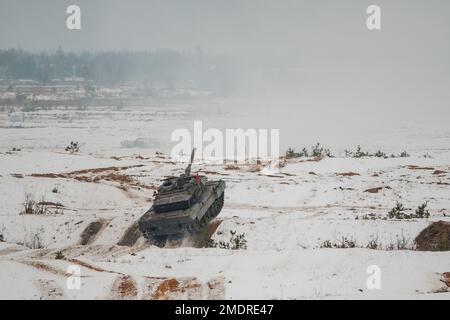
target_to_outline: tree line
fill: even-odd
[[[101,82],[110,83],[145,82],[151,84],[174,86],[180,83],[193,82],[204,88],[212,87],[216,90],[230,90],[232,75],[235,69],[232,61],[227,57],[203,54],[200,50],[193,52],[180,52],[167,50],[134,52],[126,51],[85,52],[77,53],[64,51],[60,49],[53,52],[32,52],[19,49],[0,50],[0,78],[9,80],[28,79],[46,83],[54,79],[79,78]]]

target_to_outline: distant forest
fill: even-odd
[[[16,49],[9,49],[0,51],[0,79],[12,80],[27,79],[39,81],[43,83],[47,83],[54,79],[77,78],[112,84],[135,82],[172,87],[189,83],[194,84],[202,88],[225,92],[232,89],[233,75],[236,68],[229,58],[203,54],[200,50],[190,53],[182,53],[174,51],[147,51],[143,52],[113,51],[91,53],[87,52],[79,53],[66,52],[60,49],[54,52],[41,52],[37,53]]]

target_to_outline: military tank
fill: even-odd
[[[198,233],[210,223],[220,212],[224,203],[224,198],[225,182],[221,180],[215,181],[208,181],[207,177],[198,175],[191,175],[191,168],[195,152],[195,147],[191,154],[190,162],[185,170],[185,173],[177,177],[172,177],[165,179],[158,189],[152,206],[138,221],[139,229],[145,237],[158,245],[164,242],[169,238],[179,238],[183,237],[187,234],[194,234]]]

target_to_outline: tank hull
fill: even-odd
[[[205,184],[203,193],[197,202],[193,204],[190,208],[186,209],[175,210],[167,212],[157,213],[153,206],[142,216],[138,222],[139,228],[145,237],[151,240],[163,239],[167,237],[183,236],[187,233],[193,234],[198,232],[202,229],[219,214],[223,206],[225,185],[225,181],[209,181]]]

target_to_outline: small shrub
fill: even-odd
[[[323,242],[320,247],[323,248],[333,248],[333,246],[331,242],[332,241],[327,240]]]
[[[413,249],[412,247],[408,245],[408,241],[409,242],[405,237],[402,230],[401,236],[396,235],[396,241],[393,243],[389,244],[386,248],[386,250],[392,251],[393,250],[408,250]]]
[[[23,214],[33,214],[35,209],[36,203],[33,198],[31,194],[27,193],[25,196],[25,199],[23,205],[24,209],[22,213]]]
[[[335,244],[335,247],[338,248],[355,248],[356,246],[355,242],[351,239],[347,239],[347,237],[342,237],[341,242],[342,243]]]
[[[290,146],[286,152],[286,158],[288,159],[304,157],[309,157],[309,154],[306,148],[304,148],[299,152],[295,152],[297,151],[293,148],[291,147]]]
[[[416,218],[429,218],[430,215],[428,210],[426,209],[427,205],[427,202],[424,203],[418,206],[419,207],[415,210]]]
[[[367,245],[366,248],[374,250],[378,249],[380,246],[377,240],[370,240]]]
[[[347,158],[352,156],[352,151],[351,151],[347,149],[344,150],[345,156],[346,158],[347,156]]]
[[[396,206],[389,211],[388,214],[388,218],[391,219],[424,219],[429,218],[430,214],[426,208],[427,206],[427,202],[424,203],[418,206],[414,213],[409,214],[409,213],[405,212],[410,209],[408,209],[403,206],[404,205],[399,202],[397,202]]]
[[[347,248],[355,248],[356,246],[355,242],[351,239],[349,239],[346,237],[342,237],[341,242],[339,243],[332,243],[331,241],[327,240],[322,243],[320,247],[323,248],[338,248],[342,249]]]
[[[52,193],[58,193],[58,189],[59,188],[55,187],[52,189]]]
[[[409,215],[404,212],[407,210],[403,205],[402,203],[398,202],[397,202],[395,207],[391,209],[388,213],[388,217],[391,219],[408,219],[409,217]]]
[[[353,153],[353,157],[356,158],[360,158],[369,156],[369,153],[367,152],[362,151],[362,149],[360,145],[358,145],[357,148],[356,152]]]
[[[325,148],[321,147],[320,143],[315,144],[317,145],[311,147],[311,156],[314,157],[322,157],[324,153],[324,149]]]
[[[25,199],[23,205],[24,209],[20,214],[38,215],[42,215],[51,213],[48,208],[47,203],[43,197],[40,202],[36,202],[31,194],[27,193],[25,196]]]
[[[386,154],[380,150],[376,150],[378,151],[373,154],[374,157],[383,158],[387,158]]]
[[[297,153],[294,148],[289,147],[288,150],[287,150],[285,155],[287,159],[297,158],[300,157],[300,153]]]
[[[65,151],[72,153],[70,154],[77,153],[79,150],[79,143],[77,142],[71,141],[69,145],[65,148]]]
[[[231,230],[230,233],[230,239],[227,241],[221,241],[217,242],[211,239],[207,242],[206,247],[212,248],[216,248],[234,250],[243,250],[247,249],[247,241],[244,233],[242,234],[237,234],[236,231]]]
[[[402,151],[399,155],[399,157],[403,158],[407,157],[411,157],[410,156],[406,151]]]
[[[57,253],[56,251],[55,259],[60,260],[64,259],[65,257],[62,252],[63,251],[58,251]]]
[[[403,232],[401,237],[399,237],[397,236],[396,242],[396,246],[397,250],[405,250],[409,249],[408,246],[408,242],[406,238],[404,237]]]

